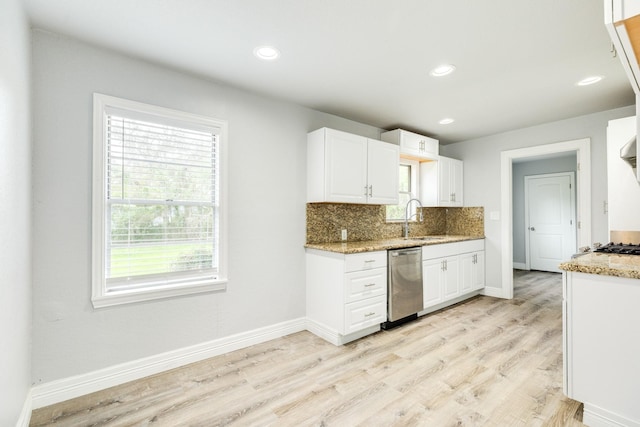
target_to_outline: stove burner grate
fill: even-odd
[[[608,253],[615,254],[640,255],[640,244],[633,244],[615,243],[611,242],[607,244],[594,249],[594,252]]]

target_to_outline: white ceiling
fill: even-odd
[[[603,0],[592,0],[226,0],[24,0],[33,26],[67,35],[251,91],[257,92],[386,129],[401,127],[423,133],[449,143],[633,104],[635,99],[618,58],[612,57],[610,41],[603,23]],[[263,44],[274,45],[283,53],[276,62],[262,62],[253,57],[253,48]],[[427,73],[440,63],[452,63],[458,68],[454,74],[436,80]],[[593,74],[606,76],[600,84],[583,87],[575,86],[576,81]],[[452,124],[439,126],[438,121],[447,116],[457,120]]]

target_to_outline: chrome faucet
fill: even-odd
[[[420,208],[419,217],[419,221],[422,222],[423,220],[423,216],[422,209],[423,207],[420,201],[416,198],[411,198],[407,203],[405,209],[405,213],[404,234],[404,238],[408,240],[409,232],[409,224],[408,222],[410,218],[418,214],[416,214],[409,216],[409,207],[412,201],[416,201]]]

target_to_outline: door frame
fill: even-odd
[[[571,220],[576,222],[574,234],[574,244],[577,244],[577,234],[576,236],[577,226],[576,199],[574,190],[575,180],[575,174],[572,170],[566,172],[550,173],[546,174],[528,175],[524,176],[525,182],[524,190],[525,194],[524,201],[525,225],[525,270],[531,270],[530,253],[530,234],[528,233],[530,225],[529,208],[529,194],[528,181],[532,179],[543,178],[551,178],[555,177],[568,176],[570,179],[571,190],[570,195],[570,208]]]
[[[577,247],[590,245],[591,237],[591,171],[590,138],[561,142],[505,151],[501,151],[501,216],[502,278],[501,297],[509,299],[513,298],[513,248],[512,225],[513,220],[512,181],[512,164],[514,159],[518,159],[572,152],[576,153],[577,164],[576,183],[576,199],[577,241]]]

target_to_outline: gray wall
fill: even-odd
[[[34,198],[33,339],[33,381],[37,384],[88,372],[113,365],[305,316],[305,269],[304,252],[305,234],[306,132],[325,126],[378,138],[379,129],[263,97],[81,43],[55,34],[35,31],[33,35],[34,144],[33,169]],[[90,303],[91,231],[92,92],[101,93],[227,120],[229,124],[229,279],[227,291],[95,310]]]
[[[513,215],[513,261],[519,263],[525,263],[525,202],[524,177],[527,176],[563,172],[576,172],[577,168],[577,162],[575,152],[574,154],[542,160],[536,160],[514,163],[512,167],[512,176],[513,180],[512,187],[513,193],[512,197]],[[574,185],[573,190],[575,196],[576,187]]]
[[[513,131],[448,145],[441,147],[441,154],[464,160],[464,202],[466,206],[485,206],[486,258],[486,279],[488,287],[502,288],[501,233],[500,220],[490,220],[489,214],[493,211],[500,211],[501,205],[500,185],[501,179],[501,151],[586,138],[591,138],[591,147],[592,175],[591,179],[592,197],[592,220],[591,229],[593,241],[606,241],[608,237],[607,218],[602,209],[603,202],[607,200],[606,149],[606,128],[609,120],[636,114],[635,107],[630,106]]]
[[[1,0],[0,5],[0,123],[0,222],[0,338],[1,346],[0,359],[0,426],[13,426],[17,423],[31,385],[31,330],[31,235],[30,231],[31,193],[30,171],[31,151],[29,125],[29,35],[27,22],[22,10],[22,2],[18,0]]]

